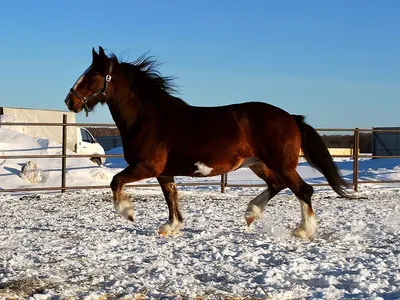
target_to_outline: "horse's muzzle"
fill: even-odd
[[[74,102],[70,97],[71,94],[69,93],[64,101],[68,109],[68,110],[73,111],[74,111],[73,105],[74,107]]]

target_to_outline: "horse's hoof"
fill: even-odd
[[[129,201],[125,200],[123,201],[119,201],[114,204],[116,211],[126,219],[130,221],[134,221],[135,213],[132,203]]]
[[[176,236],[181,235],[180,229],[184,226],[183,225],[182,223],[166,223],[159,227],[158,233],[159,235],[164,237],[171,236]]]
[[[301,228],[297,228],[293,230],[292,235],[299,238],[304,239],[312,239],[314,237],[315,233],[311,233],[306,231],[305,229]]]
[[[256,217],[254,216],[250,216],[245,218],[246,220],[247,226],[250,227],[252,223],[256,220]]]
[[[158,231],[158,235],[164,237],[174,236],[178,236],[182,235],[180,231],[175,231],[167,230],[163,228],[160,227]]]
[[[245,215],[245,219],[248,227],[250,227],[251,224],[262,215],[262,210],[257,206],[253,204],[249,204],[246,211]]]
[[[160,227],[158,231],[158,235],[165,237],[169,235],[170,233],[170,228],[167,228],[168,226],[171,227],[168,225],[169,226],[163,225],[161,226]]]
[[[135,214],[133,208],[130,208],[126,209],[119,213],[123,216],[123,217],[129,221],[133,222],[135,217]]]

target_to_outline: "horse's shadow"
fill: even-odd
[[[144,228],[134,227],[122,226],[117,228],[119,229],[117,230],[123,230],[130,234],[137,236],[145,236],[147,237],[152,236],[156,236],[158,235],[156,230],[151,228]]]
[[[184,228],[183,230],[182,228],[182,233],[185,234],[189,234],[191,236],[198,235],[202,233],[203,231],[204,233],[204,229],[188,228]]]

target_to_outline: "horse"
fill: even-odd
[[[98,104],[107,104],[113,119],[121,135],[124,157],[129,166],[114,176],[110,184],[113,195],[114,206],[117,212],[127,219],[133,221],[135,214],[131,200],[124,190],[124,186],[129,183],[155,177],[160,185],[169,210],[169,220],[159,227],[158,233],[163,236],[178,234],[183,226],[183,220],[179,205],[177,188],[173,176],[206,177],[220,175],[245,167],[249,168],[266,183],[266,190],[249,202],[244,216],[248,227],[261,216],[268,202],[283,189],[289,188],[300,202],[301,220],[298,227],[292,231],[294,236],[305,239],[313,238],[317,230],[317,219],[312,207],[311,199],[314,192],[313,187],[305,182],[296,171],[301,149],[307,161],[324,175],[332,189],[341,197],[353,198],[347,190],[348,184],[342,177],[321,137],[313,127],[306,123],[304,116],[291,114],[281,108],[262,102],[248,102],[223,106],[207,107],[192,106],[176,96],[176,89],[172,77],[162,76],[158,70],[157,60],[150,56],[143,55],[133,62],[122,62],[113,54],[108,56],[101,46],[98,51],[92,48],[92,63],[77,80],[67,95],[64,102],[69,110],[78,113],[85,109],[87,115]]]

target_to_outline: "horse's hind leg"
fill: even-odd
[[[160,227],[158,231],[160,235],[166,236],[170,235],[177,234],[183,225],[183,219],[180,212],[179,207],[178,198],[178,194],[176,186],[174,182],[174,177],[170,176],[161,176],[156,178],[160,185],[167,203],[169,211],[169,221]]]
[[[280,178],[286,183],[289,188],[296,196],[299,200],[301,209],[301,221],[299,227],[293,231],[293,235],[302,238],[311,238],[315,235],[317,228],[317,223],[316,216],[312,208],[311,202],[311,198],[314,192],[313,187],[305,182],[299,175],[295,169],[293,171],[286,173],[279,174]]]
[[[248,227],[252,224],[254,220],[260,218],[265,207],[270,200],[283,189],[286,187],[282,182],[265,164],[261,162],[249,167],[256,175],[267,183],[268,187],[265,191],[249,202],[245,215],[245,217]]]

